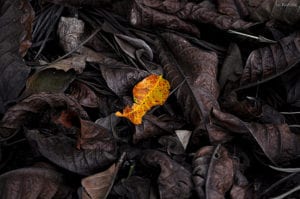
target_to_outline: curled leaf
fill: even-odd
[[[134,104],[131,107],[127,106],[123,111],[123,113],[117,112],[116,115],[120,117],[125,117],[129,119],[132,123],[137,125],[142,123],[142,118],[146,113],[149,110],[154,106],[159,105],[163,105],[167,98],[168,98],[170,86],[168,81],[164,79],[163,78],[162,76],[154,75],[150,75],[137,84],[133,89]]]

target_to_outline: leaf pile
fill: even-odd
[[[52,198],[113,199],[125,198],[132,199],[236,199],[299,198],[300,188],[300,79],[299,1],[293,0],[100,0],[45,0],[0,0],[0,70],[0,198],[9,199],[25,198],[36,199]]]

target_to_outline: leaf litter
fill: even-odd
[[[56,0],[2,0],[0,4],[0,40],[1,44],[0,55],[1,82],[0,87],[0,198],[12,199],[19,198],[62,198],[107,199],[126,198],[165,199],[170,198],[197,199],[299,198],[300,137],[299,82],[299,2],[292,0],[199,0],[104,0],[100,1]]]

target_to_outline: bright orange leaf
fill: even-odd
[[[123,113],[118,112],[117,111],[116,116],[121,117],[125,117],[129,119],[133,124],[137,125],[142,123],[142,118],[146,113],[148,111],[154,106],[159,105],[163,105],[168,97],[169,93],[170,85],[168,81],[164,79],[163,78],[162,76],[152,74],[147,77],[138,83],[138,85],[137,83],[133,89],[134,104],[131,107],[127,106],[123,111]]]

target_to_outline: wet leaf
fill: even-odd
[[[78,174],[83,175],[90,175],[94,173],[106,169],[110,165],[116,160],[116,153],[115,142],[108,140],[103,140],[108,142],[106,145],[102,145],[103,148],[99,147],[95,147],[91,149],[86,149],[78,150],[76,147],[76,140],[72,138],[62,134],[59,132],[51,132],[51,134],[46,134],[37,130],[31,130],[26,133],[26,136],[29,141],[34,149],[39,152],[43,156],[55,164],[65,169]],[[104,148],[107,146],[109,148]]]
[[[163,78],[162,76],[154,75],[150,75],[134,86],[133,91],[134,103],[131,107],[127,106],[123,111],[123,113],[118,112],[117,111],[116,116],[128,118],[133,124],[137,125],[142,123],[142,118],[146,113],[148,111],[154,106],[161,105],[163,105],[168,97],[169,93],[170,86],[168,81],[164,79]]]
[[[1,190],[0,197],[4,199],[15,198],[28,198],[32,199],[43,198],[71,198],[75,191],[65,184],[64,176],[61,174],[51,169],[33,167],[29,167],[10,171],[5,173],[0,176],[0,186]]]
[[[6,109],[10,106],[9,104],[15,101],[21,92],[24,87],[27,77],[30,71],[23,61],[21,54],[24,55],[29,46],[28,38],[30,35],[28,28],[30,29],[31,24],[29,24],[31,20],[32,15],[32,11],[28,1],[16,0],[18,1],[2,1],[0,9],[1,14],[0,21],[1,32],[0,37],[1,44],[0,55],[0,70],[2,71],[0,76],[1,82],[0,91],[1,89],[0,98],[0,113],[3,114]]]
[[[233,183],[234,171],[233,164],[233,160],[229,156],[228,151],[222,146],[218,145],[217,147],[210,146],[206,146],[197,151],[194,158],[193,165],[193,179],[198,197],[201,198],[213,199],[224,198],[227,191],[229,191]]]
[[[172,134],[174,133],[174,131],[180,128],[185,124],[181,121],[176,120],[176,118],[168,116],[169,115],[163,115],[159,117],[157,117],[151,114],[147,114],[143,117],[143,121],[142,124],[138,125],[135,126],[135,130],[133,135],[133,139],[134,143],[136,143],[142,140],[157,136]]]
[[[144,155],[142,157],[141,162],[146,165],[152,167],[156,168],[160,168],[160,173],[157,180],[159,191],[160,198],[163,199],[180,198],[184,199],[190,197],[193,185],[192,186],[191,176],[190,172],[180,165],[171,159],[166,155],[160,152],[152,150],[144,151]]]
[[[189,43],[187,40],[174,34],[169,34],[165,33],[163,37],[169,47],[168,49],[161,46],[160,53],[160,59],[166,73],[166,78],[170,82],[173,89],[178,88],[175,94],[178,101],[184,113],[185,118],[194,125],[196,130],[202,129],[206,129],[205,124],[208,120],[211,108],[219,108],[217,100],[219,93],[219,88],[216,80],[217,70],[217,55],[213,52],[208,52],[198,48]],[[173,54],[167,51],[170,50]]]

